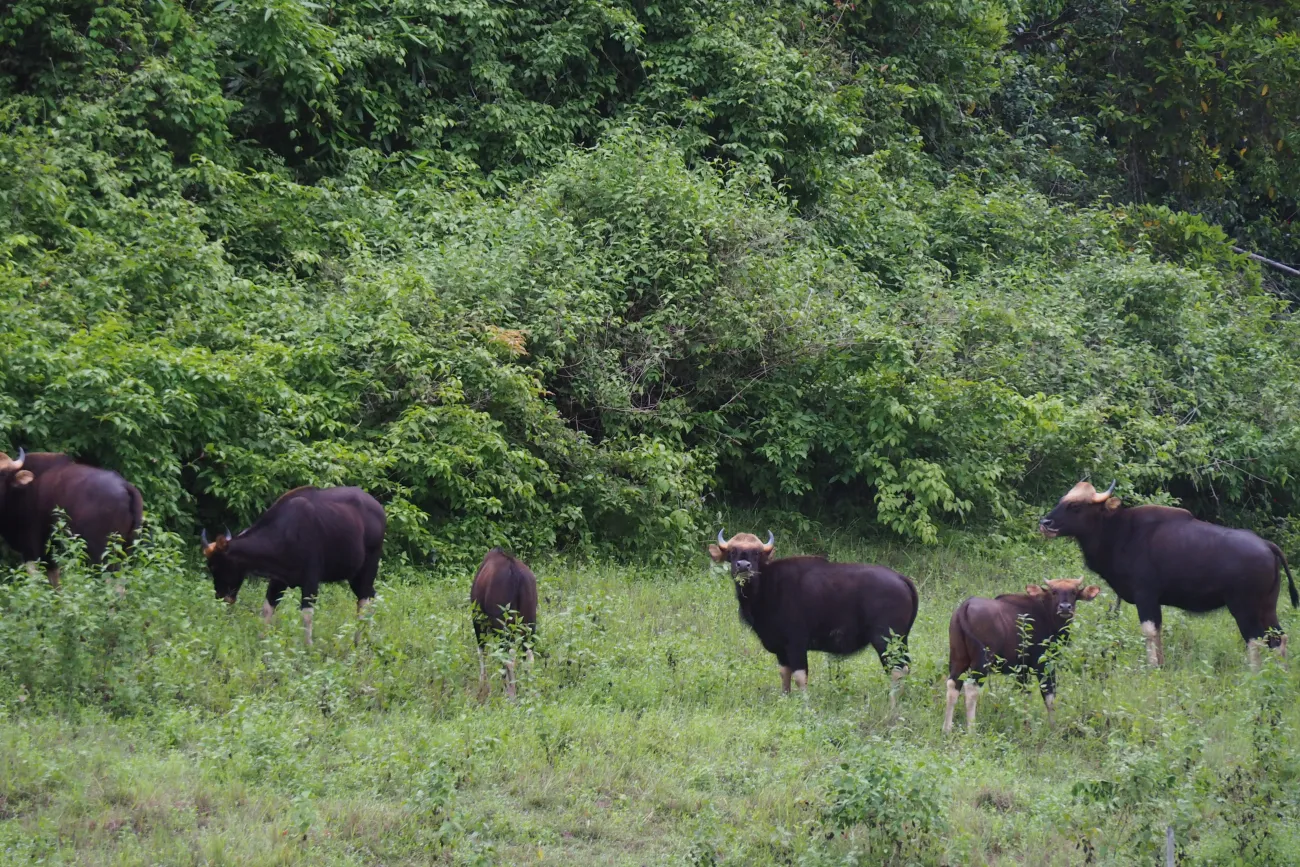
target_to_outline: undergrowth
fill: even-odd
[[[963,597],[1015,591],[1030,581],[1081,573],[1067,548],[1013,545],[972,553],[966,539],[931,548],[835,541],[830,553],[890,564],[917,579],[922,604],[911,642],[913,662],[896,717],[888,711],[888,679],[874,659],[813,656],[808,699],[780,697],[776,664],[738,620],[728,580],[699,559],[672,569],[539,561],[540,625],[537,662],[522,670],[518,703],[504,699],[498,659],[490,698],[480,704],[467,596],[469,574],[433,582],[400,566],[385,570],[371,620],[354,648],[353,610],[346,588],[327,587],[317,608],[315,649],[303,648],[300,623],[284,611],[263,631],[256,591],[230,609],[214,598],[190,552],[157,534],[111,576],[69,560],[58,593],[20,570],[0,589],[0,849],[11,863],[386,864],[1150,864],[1162,855],[1167,826],[1174,829],[1180,864],[1280,864],[1300,858],[1297,674],[1267,655],[1262,672],[1252,675],[1231,618],[1166,612],[1166,668],[1150,671],[1131,607],[1112,618],[1109,592],[1079,611],[1072,642],[1060,661],[1057,725],[1049,730],[1038,692],[996,675],[984,692],[975,734],[941,735],[948,616]]]

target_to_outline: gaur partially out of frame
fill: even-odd
[[[120,537],[124,548],[130,548],[142,524],[143,504],[139,490],[116,472],[78,463],[63,453],[26,453],[21,447],[15,460],[0,452],[0,535],[34,570],[36,561],[44,561],[50,583],[59,586],[58,565],[50,558],[48,544],[55,522],[55,510],[60,509],[66,514],[68,531],[84,540],[90,561],[100,563],[112,536]]]

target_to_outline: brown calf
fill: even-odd
[[[474,577],[471,589],[471,609],[480,666],[480,696],[485,697],[488,689],[484,649],[489,637],[494,633],[504,639],[512,629],[520,630],[525,641],[526,661],[531,665],[533,658],[531,639],[536,630],[537,592],[535,575],[523,562],[495,547],[486,555]],[[512,700],[516,694],[515,661],[513,647],[507,664],[505,682],[507,694]]]
[[[1055,674],[1043,656],[1054,643],[1068,641],[1068,627],[1074,615],[1076,600],[1092,600],[1101,591],[1097,585],[1082,586],[1082,579],[1051,580],[1044,585],[1028,585],[1025,594],[1003,594],[994,599],[971,597],[964,601],[953,614],[949,626],[950,657],[947,699],[943,730],[951,732],[959,685],[963,678],[968,731],[973,729],[980,687],[979,682],[992,671],[1017,675],[1025,682],[1032,673],[1039,682],[1051,724],[1055,702]]]

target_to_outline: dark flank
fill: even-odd
[[[142,523],[143,507],[140,492],[116,472],[77,463],[70,456],[60,453],[26,453],[21,448],[15,460],[0,452],[0,535],[29,565],[43,559],[50,582],[58,586],[58,568],[49,557],[48,542],[55,523],[55,509],[66,512],[69,531],[83,539],[91,562],[101,561],[111,537],[117,535],[129,549]]]
[[[498,548],[493,548],[484,558],[473,579],[470,596],[473,622],[480,664],[480,695],[485,697],[488,686],[484,654],[484,647],[492,636],[518,629],[526,641],[536,632],[538,589],[534,573],[521,561]],[[512,699],[516,693],[515,662],[513,654],[506,664],[506,692]],[[532,663],[533,650],[529,645],[526,649],[526,660]]]
[[[907,639],[918,612],[918,595],[912,580],[883,566],[831,562],[820,556],[800,556],[772,560],[774,540],[770,532],[767,544],[744,532],[725,542],[720,531],[717,542],[708,548],[713,561],[730,563],[741,619],[754,630],[763,646],[776,657],[781,670],[783,691],[789,692],[791,677],[800,688],[806,690],[808,651],[820,651],[844,657],[873,646],[891,677],[891,707],[895,704],[898,682],[908,670]],[[892,636],[897,636],[897,656],[891,659],[887,651]]]
[[[1079,482],[1040,523],[1040,530],[1046,537],[1067,536],[1077,540],[1088,568],[1100,576],[1123,601],[1134,604],[1147,642],[1148,660],[1151,665],[1164,664],[1160,632],[1162,606],[1171,606],[1198,614],[1228,607],[1247,646],[1251,666],[1259,664],[1259,647],[1265,640],[1285,657],[1286,641],[1277,614],[1277,601],[1281,585],[1281,570],[1286,570],[1292,606],[1300,605],[1300,600],[1286,560],[1279,547],[1247,530],[1230,528],[1197,520],[1186,510],[1154,505],[1126,508],[1110,489],[1099,493],[1088,482]]]
[[[295,488],[280,497],[254,524],[233,537],[228,532],[211,543],[203,532],[203,550],[217,597],[233,604],[246,577],[249,573],[267,576],[268,584],[262,616],[268,624],[280,599],[288,588],[300,588],[306,645],[312,644],[312,613],[321,583],[347,582],[356,596],[358,618],[374,597],[374,586],[386,529],[386,515],[382,506],[370,495],[356,487],[317,488],[308,486]]]
[[[949,621],[949,673],[943,731],[951,732],[953,713],[960,685],[965,693],[968,732],[973,727],[981,680],[993,671],[1018,675],[1023,682],[1033,675],[1039,683],[1051,724],[1055,702],[1055,674],[1044,658],[1050,646],[1069,641],[1068,627],[1074,617],[1076,601],[1094,599],[1101,590],[1097,585],[1082,586],[1082,579],[1057,579],[1042,585],[1028,585],[1025,594],[1004,594],[992,599],[972,597],[962,602]]]

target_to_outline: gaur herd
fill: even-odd
[[[1162,666],[1161,615],[1164,605],[1199,614],[1227,607],[1245,641],[1250,665],[1257,668],[1264,643],[1286,657],[1287,643],[1276,610],[1284,570],[1293,607],[1300,607],[1300,597],[1282,550],[1251,532],[1202,522],[1186,510],[1152,505],[1125,507],[1112,487],[1100,493],[1089,482],[1079,482],[1039,522],[1042,535],[1074,537],[1088,566],[1122,600],[1136,606],[1151,666]],[[821,556],[774,557],[775,541],[740,532],[727,541],[722,531],[708,549],[712,561],[729,566],[740,616],[779,664],[783,691],[806,690],[809,651],[848,656],[871,646],[891,678],[890,707],[910,663],[907,640],[918,613],[919,596],[913,580],[884,566],[833,562]],[[387,521],[382,504],[357,487],[301,487],[285,492],[245,531],[200,540],[217,598],[233,604],[247,574],[268,579],[262,618],[269,622],[286,589],[299,588],[305,643],[311,645],[313,608],[321,583],[347,582],[356,597],[358,618],[373,599]],[[1054,652],[1066,645],[1077,602],[1095,599],[1101,589],[1077,579],[1056,579],[1026,586],[1025,593],[965,599],[950,618],[945,732],[950,730],[959,693],[964,693],[968,728],[973,725],[981,682],[994,670],[1036,680],[1051,720],[1055,702]],[[42,561],[55,588],[60,576],[48,546],[58,510],[65,514],[69,531],[83,540],[92,563],[101,561],[113,536],[129,549],[143,522],[141,492],[115,472],[78,463],[65,454],[20,451],[15,459],[0,451],[0,535],[34,571]],[[524,640],[529,662],[538,601],[535,575],[526,565],[498,548],[487,553],[471,584],[471,611],[480,664],[480,694],[488,688],[484,649],[502,635]],[[517,690],[514,655],[506,663],[505,688],[512,698]]]

